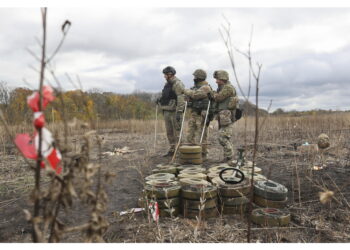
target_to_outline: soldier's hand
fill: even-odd
[[[155,104],[158,104],[156,105],[160,104],[160,97],[156,99]]]
[[[211,101],[215,101],[215,92],[211,90],[211,91],[208,92],[208,97]]]

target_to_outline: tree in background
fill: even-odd
[[[143,119],[141,120],[153,119],[155,115],[153,111],[155,105],[152,101],[152,94],[138,92],[133,94],[124,95],[108,92],[103,92],[97,88],[86,92],[79,90],[73,90],[59,93],[64,103],[66,110],[66,119],[71,121],[74,117],[80,120],[87,121],[94,119],[98,116],[100,120],[110,121],[114,120],[131,119]],[[27,97],[34,92],[26,88],[16,88],[9,92],[4,83],[0,83],[0,107],[11,124],[19,124],[23,122],[31,122],[32,118],[27,105]],[[50,103],[45,111],[46,120],[49,122],[55,122],[62,121],[62,117],[60,111],[60,98],[57,99]]]

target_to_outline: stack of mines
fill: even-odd
[[[189,146],[185,145],[179,147],[180,156],[179,159],[180,164],[201,164],[202,162],[202,150],[201,146]]]
[[[280,208],[284,208],[286,205],[288,199],[287,196],[288,189],[284,186],[278,183],[271,180],[262,180],[254,183],[254,203],[259,206],[261,207]]]
[[[269,180],[262,180],[254,182],[254,203],[259,206],[264,208],[257,208],[252,211],[252,221],[257,224],[265,226],[284,226],[289,224],[290,220],[290,212],[284,209],[286,205],[288,199],[287,197],[288,189],[284,186],[276,182]]]
[[[242,214],[246,211],[247,205],[249,202],[250,184],[248,179],[245,179],[241,182],[237,184],[229,184],[222,181],[219,176],[212,179],[213,184],[217,186],[218,190],[219,200],[219,206],[223,214]],[[238,181],[239,179],[235,177],[231,177],[225,176],[225,180],[233,181]]]
[[[147,208],[150,202],[155,201],[158,203],[159,211],[161,217],[168,216],[172,217],[177,216],[179,212],[180,198],[180,193],[181,187],[179,183],[174,180],[176,175],[167,173],[160,173],[154,174],[149,176],[145,178],[146,182],[144,193],[144,204]]]
[[[219,212],[217,208],[217,188],[210,183],[202,179],[197,179],[183,178],[182,180],[181,197],[181,209],[183,214],[185,218],[194,218],[203,219],[210,218],[218,216]]]

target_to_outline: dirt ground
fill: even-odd
[[[270,142],[269,136],[262,137],[258,147],[257,165],[262,169],[262,173],[271,179],[284,185],[288,188],[288,208],[291,214],[291,222],[289,226],[284,228],[265,228],[252,224],[251,233],[251,242],[350,242],[350,184],[349,180],[350,172],[349,151],[350,145],[345,143],[325,153],[324,158],[328,165],[321,170],[315,171],[311,170],[312,165],[317,165],[321,161],[318,155],[313,163],[309,155],[296,152],[293,144],[298,145],[303,142],[303,136],[296,136],[290,135],[277,141]],[[143,187],[143,180],[145,176],[149,175],[156,164],[169,162],[170,158],[161,157],[167,150],[167,143],[165,134],[159,134],[155,152],[153,147],[154,135],[116,133],[112,131],[104,130],[102,134],[104,138],[103,152],[127,146],[136,152],[121,155],[106,156],[102,159],[104,168],[117,174],[112,183],[106,186],[109,199],[108,208],[105,215],[108,219],[110,226],[103,238],[108,242],[247,242],[247,217],[238,215],[224,215],[217,218],[209,219],[200,223],[195,220],[185,219],[180,216],[175,218],[161,218],[158,225],[149,221],[146,213],[131,214],[120,216],[119,212],[132,208],[138,207],[137,202]],[[27,209],[32,210],[32,205],[29,201],[29,194],[33,187],[33,173],[26,167],[24,162],[15,150],[0,155],[0,242],[31,242],[31,227],[25,220],[22,210]],[[210,132],[210,149],[208,159],[203,165],[207,167],[222,160],[222,149],[216,138],[217,133],[215,129]],[[63,213],[59,215],[72,224],[86,220],[81,209],[78,208],[68,214]],[[335,192],[334,198],[329,204],[321,204],[319,200],[319,193],[327,189]],[[79,233],[66,236],[63,242],[82,242],[82,237]],[[235,133],[232,139],[235,148],[243,144],[242,133]],[[251,160],[253,147],[249,147],[246,159]],[[91,155],[93,159],[97,159],[97,149]]]

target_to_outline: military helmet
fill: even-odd
[[[201,69],[198,69],[194,71],[193,75],[195,78],[196,79],[200,79],[205,80],[207,76],[206,72],[205,71]]]
[[[223,70],[216,70],[218,71],[214,71],[213,77],[216,79],[223,80],[229,80],[229,76],[227,72]]]
[[[162,74],[171,74],[175,75],[176,74],[176,70],[171,66],[168,66],[164,68],[162,72],[164,73]]]

